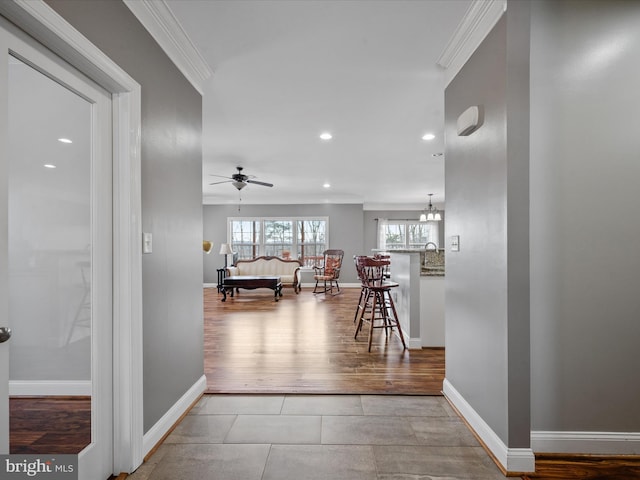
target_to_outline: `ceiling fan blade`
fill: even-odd
[[[273,184],[259,181],[248,179],[244,181],[247,183],[248,183],[260,185],[269,187],[273,187]]]
[[[234,181],[230,179],[230,180],[221,181],[217,182],[209,183],[209,185],[213,185],[225,183],[230,183]]]
[[[223,178],[231,180],[232,178],[228,176],[224,176],[215,174],[209,174],[209,176],[215,176],[221,178]]]

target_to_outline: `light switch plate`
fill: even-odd
[[[143,249],[143,254],[147,254],[152,253],[152,234],[150,233],[143,233],[143,246],[142,251]]]
[[[458,252],[460,247],[459,240],[460,240],[458,235],[453,235],[455,236],[451,236],[450,243],[450,250],[453,252]]]

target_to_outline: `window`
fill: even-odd
[[[323,258],[323,253],[327,248],[327,228],[328,222],[325,220],[297,220],[297,246],[296,250],[298,258],[302,260],[304,265],[311,266],[320,264]]]
[[[245,258],[249,259],[259,256],[261,232],[261,222],[253,220],[231,220],[229,224],[232,248],[238,255],[238,258]]]
[[[406,220],[391,220],[379,219],[378,224],[378,248],[382,250],[407,249],[423,249],[428,242],[438,243],[438,229],[437,225],[431,223]]]
[[[293,245],[293,228],[294,222],[291,220],[263,220],[264,232],[264,247],[263,249],[264,255],[284,257],[290,257]]]
[[[323,217],[319,218],[229,218],[229,235],[232,248],[238,255],[238,259],[249,259],[264,255],[298,259],[302,261],[303,265],[316,265],[322,258],[322,252],[328,248],[328,218]]]

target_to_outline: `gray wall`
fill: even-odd
[[[640,384],[638,380],[640,325],[640,296],[638,292],[640,265],[640,255],[635,251],[640,237],[640,198],[637,193],[640,176],[640,98],[638,87],[640,83],[640,3],[627,1],[585,1],[575,2],[539,1],[532,5],[531,101],[531,248],[532,429],[546,431],[593,431],[640,432]]]
[[[203,205],[204,233],[204,238],[213,242],[214,246],[212,251],[209,255],[205,255],[204,268],[204,283],[217,283],[217,269],[224,267],[224,257],[218,254],[220,243],[227,243],[227,217],[234,217],[301,216],[321,216],[329,218],[329,248],[339,248],[345,251],[345,266],[341,271],[341,283],[357,283],[357,276],[351,260],[353,256],[363,252],[363,216],[361,204],[317,204],[313,205],[242,205],[240,213],[236,205]]]
[[[202,126],[201,97],[177,69],[125,5],[119,1],[90,1],[48,0],[53,8],[136,80],[142,87],[142,230],[153,234],[153,253],[143,256],[144,425],[145,431],[152,427],[203,374],[202,230],[201,181],[202,170],[201,133]]]
[[[445,106],[447,221],[445,236],[460,235],[460,252],[451,252],[447,247],[446,302],[446,378],[509,448],[529,447],[529,377],[528,190],[528,24],[528,2],[513,2],[506,13],[445,90]],[[457,137],[456,118],[471,105],[482,105],[484,109],[484,125],[469,137]]]

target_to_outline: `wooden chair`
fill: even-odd
[[[382,260],[369,257],[356,257],[356,265],[362,284],[361,300],[356,313],[356,327],[354,337],[355,339],[362,328],[364,322],[369,322],[368,351],[371,350],[373,332],[374,328],[384,328],[387,338],[395,327],[405,350],[407,348],[397,314],[391,293],[392,288],[399,286],[398,283],[385,280],[385,270],[390,265],[390,260]]]
[[[358,278],[361,283],[361,290],[359,298],[357,307],[356,308],[353,323],[357,323],[359,315],[364,315],[363,309],[364,310],[367,304],[363,301],[367,298],[368,289],[367,286],[366,275],[365,270],[363,264],[363,260],[367,256],[361,256],[353,255],[354,262]]]
[[[390,262],[391,258],[389,254],[385,254],[377,253],[374,256],[375,259],[381,260],[385,260],[389,261],[389,264],[383,268],[384,272],[384,279],[388,279],[391,277],[390,268]]]
[[[322,266],[314,266],[315,273],[314,276],[314,280],[316,281],[313,294],[330,292],[332,295],[336,295],[340,293],[338,281],[344,255],[344,251],[339,249],[328,249],[323,252],[323,262]],[[333,285],[335,284],[338,293],[333,294]],[[319,291],[320,281],[323,285]]]

